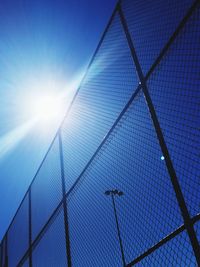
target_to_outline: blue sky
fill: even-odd
[[[199,89],[199,61],[199,49],[197,40],[200,31],[199,18],[199,9],[194,12],[175,38],[170,38],[191,5],[191,0],[163,1],[134,1],[122,1],[121,10],[125,17],[131,38],[127,39],[119,13],[114,16],[111,24],[68,116],[61,129],[65,186],[68,192],[67,199],[68,221],[72,264],[79,266],[122,266],[121,258],[111,197],[105,196],[104,192],[115,188],[124,192],[123,197],[116,197],[116,207],[126,263],[129,263],[167,236],[168,242],[145,258],[140,264],[156,266],[164,262],[168,265],[195,265],[195,258],[188,235],[183,226],[185,209],[181,213],[182,199],[179,193],[175,194],[172,182],[170,162],[156,123],[152,121],[151,114],[155,115],[148,97],[144,96],[145,90],[137,91],[139,81],[130,47],[132,39],[143,73],[146,74],[164,46],[168,44],[164,54],[146,82],[151,99],[191,218],[199,213],[199,133],[197,127],[199,123],[198,109]],[[114,6],[114,2],[92,1],[66,1],[6,2],[0,2],[0,76],[0,91],[1,97],[0,114],[0,176],[0,226],[2,235],[11,220],[51,141],[59,124],[59,119],[49,124],[33,119],[39,110],[31,105],[39,102],[37,95],[41,96],[45,94],[62,96],[66,108],[73,95],[98,42]],[[34,242],[32,248],[33,266],[66,265],[64,222],[63,205],[48,222],[48,227],[43,228],[62,198],[61,167],[58,138],[56,138],[31,188],[31,228],[28,222],[29,210],[28,194],[23,203],[8,233],[7,247],[9,266],[16,266],[24,254],[30,241]],[[169,240],[169,235],[179,228],[183,230],[180,234]],[[195,231],[199,231],[195,222]],[[31,240],[28,233],[31,229]]]
[[[58,125],[49,125],[45,128],[34,124],[30,121],[30,116],[28,109],[31,94],[37,93],[48,92],[48,90],[58,93],[66,94],[66,106],[82,76],[87,65],[95,49],[115,5],[116,0],[101,0],[103,1],[81,0],[77,1],[71,0],[66,1],[62,0],[54,1],[49,0],[19,1],[13,1],[5,0],[0,2],[0,116],[0,228],[0,237],[1,239],[23,197],[54,135]]]

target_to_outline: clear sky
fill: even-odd
[[[30,119],[29,105],[32,95],[49,91],[65,95],[66,107],[68,101],[72,96],[74,92],[73,88],[78,84],[93,53],[115,5],[116,0],[45,0],[24,1],[20,0],[1,0],[0,5],[0,239],[1,239],[24,195],[40,163],[46,152],[58,126],[57,124],[49,125],[44,128],[42,125],[34,124]]]

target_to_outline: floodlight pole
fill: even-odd
[[[119,197],[123,195],[123,192],[122,191],[118,191],[116,188],[115,190],[111,190],[105,191],[105,195],[109,196],[110,194],[111,196],[112,202],[114,213],[116,223],[117,231],[120,247],[121,254],[123,265],[124,267],[126,266],[124,252],[123,248],[122,239],[121,237],[119,225],[117,212],[116,207],[115,200],[114,196],[119,196]]]

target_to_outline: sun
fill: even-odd
[[[52,129],[57,129],[60,127],[63,120],[69,107],[72,102],[83,75],[81,72],[79,76],[78,74],[71,82],[67,82],[62,80],[51,78],[50,79],[48,75],[41,79],[35,79],[24,82],[23,89],[23,93],[19,94],[16,102],[17,110],[17,114],[21,120],[26,121],[33,121],[34,125],[33,130],[39,131],[41,133],[47,134],[51,132]]]
[[[61,97],[53,93],[47,93],[45,94],[32,95],[28,101],[28,105],[27,109],[29,110],[30,117],[35,119],[38,123],[42,124],[44,127],[50,125],[59,123],[64,116],[65,110],[64,99]]]
[[[33,100],[32,107],[33,110],[32,111],[35,116],[38,120],[46,121],[50,121],[58,119],[62,115],[62,103],[61,99],[58,98],[53,95],[43,95],[45,96],[41,96]]]

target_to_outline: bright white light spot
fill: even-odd
[[[42,96],[37,96],[34,100],[33,98],[30,104],[31,104],[32,113],[35,118],[45,123],[47,122],[47,123],[51,122],[55,120],[60,120],[60,118],[64,116],[63,111],[63,102],[61,98],[57,97],[54,95],[40,95]]]
[[[164,156],[161,156],[161,160],[163,161],[165,159]]]
[[[36,120],[33,130],[42,135],[46,136],[55,133],[65,116],[67,110],[78,87],[83,74],[79,75],[72,80],[67,82],[66,80],[54,78],[53,73],[48,74],[36,79],[29,79],[25,81],[22,87],[22,93],[18,96],[17,107],[18,114],[24,118],[24,120]]]

